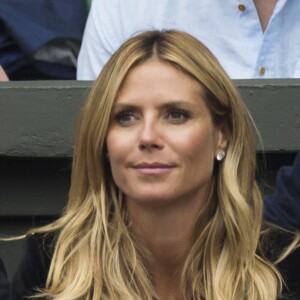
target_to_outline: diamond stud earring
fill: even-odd
[[[222,161],[226,154],[224,150],[222,150],[218,152],[216,156],[216,158],[218,161]]]

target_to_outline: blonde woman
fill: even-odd
[[[272,300],[280,297],[284,278],[291,287],[299,282],[299,276],[288,269],[284,260],[278,269],[275,261],[290,241],[281,234],[264,233],[262,222],[262,199],[255,180],[255,149],[249,116],[235,88],[215,58],[199,41],[187,34],[175,31],[152,31],[140,34],[129,40],[113,55],[95,82],[87,102],[81,111],[76,139],[69,201],[64,213],[56,222],[30,232],[26,238],[24,255],[12,283],[12,299],[18,299],[27,296],[66,300],[77,299],[161,299]],[[296,259],[299,253],[295,253],[288,259]]]

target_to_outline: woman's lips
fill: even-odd
[[[173,168],[176,166],[172,165],[160,163],[154,162],[156,163],[141,163],[134,166],[134,170],[135,169],[140,173],[144,174],[149,175],[163,174],[168,172]]]

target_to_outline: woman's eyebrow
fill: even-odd
[[[194,104],[188,101],[180,100],[172,100],[162,105],[161,107],[166,109],[171,108],[178,107],[187,108],[194,107]]]
[[[139,106],[137,105],[126,103],[115,103],[113,107],[113,110],[138,110],[139,108]]]

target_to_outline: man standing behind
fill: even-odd
[[[215,0],[154,0],[150,2],[146,0],[113,0],[109,1],[103,0],[93,0],[89,16],[86,25],[78,60],[77,73],[77,80],[94,80],[97,76],[108,59],[123,42],[140,31],[158,29],[176,29],[188,32],[205,44],[217,58],[225,70],[232,79],[269,78],[300,78],[300,72],[300,0],[229,0],[225,1]]]

